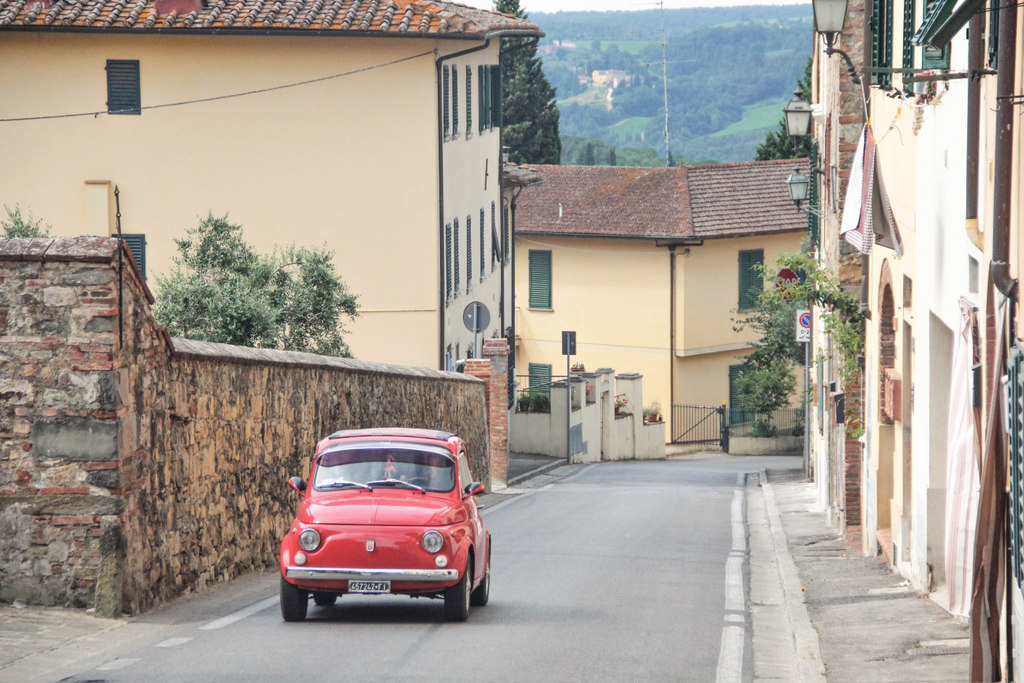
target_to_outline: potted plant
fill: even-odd
[[[644,421],[650,423],[655,423],[660,421],[660,404],[657,402],[653,402],[644,408]]]
[[[619,415],[627,407],[628,403],[627,399],[622,395],[616,395],[615,400],[614,409],[615,415]]]

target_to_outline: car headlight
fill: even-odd
[[[435,530],[425,532],[422,538],[422,545],[425,550],[430,553],[436,553],[440,551],[444,544],[444,540],[442,534]]]
[[[308,528],[299,533],[299,544],[301,548],[307,551],[312,551],[317,549],[322,541],[319,533],[314,529]]]

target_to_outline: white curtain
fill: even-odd
[[[947,489],[945,531],[945,571],[951,613],[967,617],[970,610],[973,579],[973,561],[975,530],[980,493],[979,452],[973,416],[973,343],[970,308],[961,303],[960,323],[954,340],[950,405],[947,445]]]

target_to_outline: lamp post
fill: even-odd
[[[815,30],[825,38],[825,52],[828,56],[839,54],[844,60],[846,68],[852,82],[859,85],[861,81],[849,56],[842,50],[834,47],[836,35],[842,32],[845,22],[848,0],[812,0],[812,4],[815,23]]]
[[[799,168],[795,168],[793,172],[787,177],[786,182],[789,189],[790,195],[798,210],[802,202],[806,200],[809,186],[809,178],[800,172]]]
[[[784,110],[787,133],[791,138],[801,138],[809,135],[812,113],[811,105],[803,99],[803,90],[798,90],[794,92],[794,99],[790,100]]]

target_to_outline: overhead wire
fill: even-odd
[[[287,89],[305,86],[358,74],[394,65],[433,54],[433,51],[428,51],[390,61],[335,74],[284,84],[240,92],[145,106],[131,109],[134,111],[145,111],[205,103],[262,94]],[[6,123],[87,117],[95,117],[119,113],[116,111],[98,110],[94,111],[5,118],[0,118],[0,123]]]

